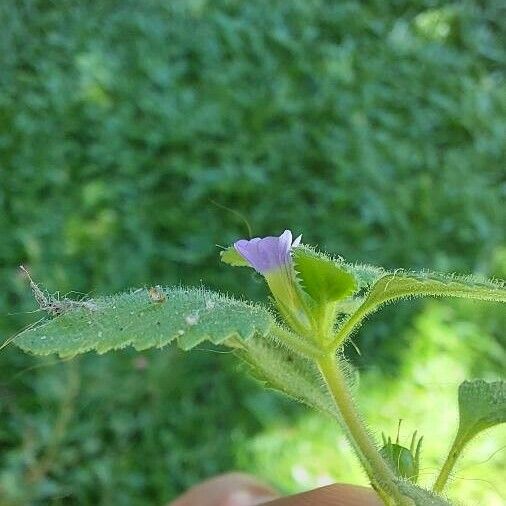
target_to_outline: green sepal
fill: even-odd
[[[233,246],[231,246],[220,252],[220,257],[221,261],[228,265],[235,266],[244,266],[251,267],[247,260],[242,257]]]
[[[467,442],[484,430],[499,424],[506,422],[506,381],[501,381],[489,382],[480,379],[471,381],[464,381],[459,387],[458,397],[459,411],[459,438]]]
[[[407,448],[395,443],[390,443],[382,448],[380,451],[381,455],[385,458],[391,467],[398,476],[416,482],[415,477],[417,473],[414,457]]]
[[[385,459],[396,474],[400,477],[408,480],[414,483],[418,482],[421,447],[423,437],[416,441],[416,431],[412,437],[411,444],[409,449],[400,445],[398,437],[394,444],[389,436],[387,440],[383,434],[384,446],[380,449],[380,453]]]
[[[294,249],[293,254],[295,266],[299,279],[304,290],[312,299],[318,303],[327,303],[337,301],[345,298],[351,295],[357,288],[357,283],[353,275],[335,260],[325,255],[318,253],[311,249],[306,247],[299,247]]]

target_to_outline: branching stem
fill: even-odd
[[[286,344],[295,351],[301,355],[315,360],[322,355],[322,352],[315,346],[296,335],[279,325],[275,325],[271,330],[272,334]]]
[[[332,341],[328,348],[329,351],[334,352],[345,340],[361,322],[371,310],[366,309],[363,303],[348,319],[339,330]]]

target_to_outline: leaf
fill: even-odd
[[[220,257],[221,261],[228,265],[235,266],[246,266],[251,267],[245,258],[241,256],[233,246],[231,246],[220,252]]]
[[[459,387],[458,399],[459,409],[459,438],[467,442],[482,431],[489,428],[502,423],[506,423],[506,381],[501,381],[489,382],[480,379],[472,381],[464,381]]]
[[[459,387],[458,399],[459,409],[459,427],[445,463],[434,484],[434,490],[441,491],[445,486],[452,470],[466,445],[478,434],[484,430],[506,421],[506,382],[502,381],[489,382],[479,379],[471,381],[464,381]]]
[[[311,249],[306,247],[299,247],[294,250],[293,256],[296,270],[298,274],[303,288],[316,302],[331,302],[346,298],[356,290],[357,284],[353,275],[344,268],[344,264],[339,264],[331,258],[318,253]]]
[[[383,268],[367,264],[346,264],[348,268],[352,273],[357,281],[359,289],[368,288],[375,282],[383,276],[386,272]],[[345,263],[342,260],[341,263]]]
[[[323,386],[321,375],[313,363],[290,352],[268,338],[253,337],[246,342],[243,349],[237,351],[238,356],[250,366],[252,375],[267,387],[276,390],[308,405],[334,416],[337,416],[335,405],[327,390]]]
[[[506,290],[503,283],[483,280],[471,276],[463,277],[430,273],[412,273],[396,272],[383,276],[374,284],[365,301],[369,306],[377,306],[389,301],[406,297],[439,296],[459,297],[500,302],[506,302]]]
[[[385,303],[404,298],[430,296],[440,296],[457,297],[502,302],[506,302],[506,290],[503,282],[483,280],[473,277],[462,277],[420,272],[421,273],[398,271],[393,273],[377,270],[375,279],[373,271],[364,270],[364,266],[357,266],[362,277],[364,272],[371,278],[371,285],[363,288],[365,292],[362,302],[350,316],[341,324],[333,344],[338,346],[361,323],[364,318],[375,311]]]
[[[251,338],[255,333],[265,335],[273,324],[273,318],[267,309],[201,289],[170,288],[160,289],[162,302],[153,300],[152,290],[142,289],[131,292],[93,300],[93,308],[76,306],[60,315],[22,332],[15,338],[14,343],[24,350],[41,355],[57,353],[61,356],[70,356],[92,350],[104,353],[110,350],[132,346],[138,350],[164,346],[174,341],[184,350],[189,350],[205,340],[219,345],[234,336],[244,340]]]

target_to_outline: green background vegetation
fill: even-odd
[[[0,6],[0,336],[5,338],[40,316],[17,267],[22,262],[52,291],[106,294],[131,287],[155,284],[201,284],[258,299],[266,295],[261,281],[248,271],[220,265],[216,248],[248,234],[242,220],[219,206],[227,206],[245,215],[255,235],[280,233],[285,227],[304,234],[304,241],[351,259],[395,267],[471,272],[506,278],[504,137],[506,133],[505,20],[499,0],[486,2],[277,0],[97,1],[4,0]],[[34,359],[9,346],[0,353],[0,505],[159,505],[199,479],[233,468],[256,472],[288,493],[337,480],[365,482],[333,422],[258,387],[240,369],[231,356],[203,348],[188,355],[172,350],[136,354],[128,350],[100,357],[92,354],[71,362]],[[367,323],[357,341],[363,355],[348,354],[363,372],[359,399],[374,429],[394,434],[399,416],[404,419],[403,436],[418,428],[426,437],[422,476],[430,484],[455,427],[456,385],[466,377],[494,378],[504,371],[506,318],[494,304],[437,301],[386,308]],[[452,486],[452,496],[472,504],[500,505],[506,498],[504,485],[506,437],[499,427],[482,436],[467,452]]]

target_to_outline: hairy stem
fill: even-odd
[[[345,322],[338,332],[335,336],[328,348],[329,350],[334,352],[344,341],[353,331],[358,324],[367,316],[368,312],[373,312],[367,309],[363,303]]]
[[[394,473],[379,453],[357,412],[351,394],[348,389],[343,372],[336,362],[335,355],[331,354],[318,359],[317,364],[338,409],[342,423],[349,439],[374,486],[381,489],[381,497],[387,495],[392,498],[393,504],[401,506],[412,504],[410,500],[401,494],[395,483],[396,478]]]
[[[274,325],[271,331],[273,335],[281,341],[285,343],[295,351],[301,355],[309,358],[316,359],[323,354],[317,347],[310,343],[300,336],[293,334],[281,326],[277,325]]]
[[[462,437],[460,432],[458,432],[454,440],[447,457],[433,487],[433,492],[439,493],[443,490],[447,482],[451,472],[454,467],[456,462],[460,455],[466,443],[466,439]]]

